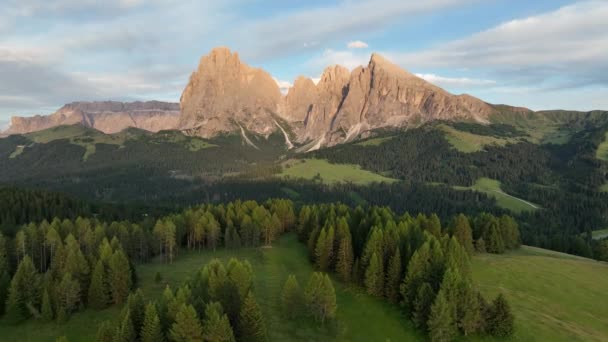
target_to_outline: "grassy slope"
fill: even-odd
[[[483,192],[497,199],[497,205],[503,208],[511,210],[514,212],[519,213],[525,211],[535,210],[538,206],[521,199],[516,198],[505,193],[501,190],[499,181],[487,178],[479,178],[473,186],[469,187],[463,187],[455,186],[454,188],[458,190],[471,190]]]
[[[363,146],[378,146],[385,142],[390,140],[394,138],[393,136],[388,136],[386,137],[381,137],[369,139],[356,143],[356,145]]]
[[[605,140],[599,145],[596,153],[596,157],[601,160],[608,161],[608,133],[607,131]]]
[[[593,239],[601,239],[607,237],[608,237],[608,229],[602,229],[600,230],[596,230],[592,232],[592,235]]]
[[[145,293],[156,296],[161,294],[165,282],[173,286],[178,285],[192,273],[214,257],[227,261],[230,257],[247,258],[252,264],[256,275],[254,287],[257,298],[263,309],[272,341],[308,340],[313,341],[331,340],[350,341],[378,341],[421,340],[421,336],[413,330],[412,326],[401,314],[398,308],[362,293],[358,290],[347,287],[334,280],[337,293],[338,317],[336,326],[321,328],[307,319],[294,322],[286,320],[280,312],[280,292],[288,274],[295,274],[301,286],[305,286],[313,270],[304,246],[297,241],[293,235],[288,235],[276,242],[273,248],[263,249],[220,250],[216,252],[190,253],[179,256],[174,265],[158,264],[146,264],[138,268],[142,287]],[[163,275],[163,284],[155,284],[153,280],[157,270]]]
[[[465,153],[477,152],[483,150],[485,146],[492,145],[504,146],[508,143],[512,143],[516,142],[516,139],[508,138],[500,138],[496,137],[472,134],[472,133],[461,131],[447,125],[441,125],[437,126],[446,133],[447,140],[458,150]]]
[[[283,164],[283,171],[279,176],[288,176],[294,178],[299,178],[312,179],[319,173],[324,182],[328,183],[345,182],[352,182],[358,184],[368,184],[374,182],[392,182],[396,180],[368,171],[360,169],[358,165],[334,164],[330,163],[324,160],[314,159],[307,159],[303,160],[292,160]],[[289,168],[285,167],[289,164]]]
[[[485,295],[494,297],[498,292],[503,292],[507,297],[516,316],[516,334],[512,340],[525,341],[606,341],[608,337],[608,305],[606,305],[606,289],[608,289],[608,264],[555,252],[529,247],[522,247],[522,249],[503,255],[481,255],[474,258],[473,268],[475,281]]]

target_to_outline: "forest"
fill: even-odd
[[[12,235],[2,235],[0,239],[0,302],[4,321],[14,325],[29,320],[65,322],[75,313],[86,308],[99,310],[112,306],[122,307],[119,317],[100,325],[97,337],[99,341],[197,341],[264,341],[268,339],[263,315],[250,282],[257,274],[247,260],[232,259],[225,263],[213,259],[177,288],[166,287],[161,298],[147,298],[138,287],[137,266],[155,260],[170,264],[189,251],[270,247],[282,234],[296,234],[307,247],[316,271],[302,288],[295,276],[289,276],[279,294],[285,315],[291,319],[310,319],[320,325],[331,324],[338,309],[333,282],[328,273],[336,275],[339,281],[352,284],[373,295],[400,306],[420,331],[427,332],[432,341],[450,340],[461,334],[486,334],[506,337],[513,332],[514,317],[504,297],[499,296],[489,302],[476,291],[471,276],[470,256],[474,253],[499,253],[518,248],[521,243],[518,225],[512,217],[483,214],[471,217],[459,214],[444,225],[436,214],[396,214],[387,207],[352,207],[337,203],[303,206],[299,208],[291,200],[275,199],[263,202],[247,201],[199,205],[171,214],[138,221],[103,221],[96,218],[82,217],[46,220],[24,224]],[[162,275],[157,273],[154,280],[162,283]]]

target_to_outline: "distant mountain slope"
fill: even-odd
[[[64,106],[51,115],[43,116],[39,115],[31,117],[11,117],[11,124],[5,134],[21,134],[39,131],[57,126],[79,124],[107,133],[115,133],[130,127],[134,127],[153,132],[176,128],[180,114],[178,104],[154,101],[125,103],[121,102],[105,101],[107,102],[75,102]]]

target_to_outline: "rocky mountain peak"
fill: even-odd
[[[180,104],[182,113],[179,124],[180,128],[201,136],[208,137],[223,132],[239,131],[241,127],[260,134],[268,134],[276,128],[273,122],[272,113],[276,113],[282,96],[279,87],[270,75],[261,69],[251,67],[241,62],[237,53],[232,53],[228,48],[216,48],[202,58],[197,70],[191,76],[189,82],[181,96]]]

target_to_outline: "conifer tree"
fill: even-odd
[[[345,234],[340,241],[338,251],[336,263],[336,271],[342,280],[346,282],[349,282],[351,278],[354,259],[354,255],[352,243],[352,238],[350,233],[346,227],[344,234]]]
[[[4,314],[5,312],[5,307],[8,295],[10,285],[11,281],[8,271],[4,270],[4,271],[0,270],[0,316]]]
[[[91,308],[98,309],[102,309],[108,306],[109,301],[108,290],[106,287],[107,279],[106,281],[105,270],[102,260],[99,260],[96,265],[92,274],[91,283],[89,287],[88,294],[88,304]]]
[[[453,235],[458,241],[462,245],[469,255],[472,255],[474,251],[472,230],[468,219],[464,214],[460,214],[454,218],[453,225]]]
[[[495,300],[492,303],[486,323],[487,332],[494,336],[505,337],[512,335],[514,328],[514,318],[509,305],[505,298],[502,294],[499,294]]]
[[[202,328],[195,309],[190,305],[182,304],[181,309],[177,312],[176,319],[169,332],[169,336],[173,342],[187,342],[202,341]]]
[[[252,292],[249,292],[243,303],[240,314],[238,326],[240,339],[241,341],[262,342],[267,340],[267,333],[262,312]]]
[[[446,297],[444,292],[440,291],[435,300],[431,308],[430,316],[427,324],[428,326],[430,340],[433,342],[439,342],[452,341],[457,333],[456,323],[454,321],[452,312],[452,308]]]
[[[205,318],[203,322],[203,339],[206,341],[229,342],[235,341],[234,334],[227,315],[223,313],[223,310],[221,304],[217,302],[213,302],[208,304],[205,310]]]
[[[301,312],[303,304],[303,295],[300,287],[295,276],[296,275],[289,275],[284,285],[281,296],[282,307],[288,318],[292,319],[298,316]]]
[[[131,317],[128,306],[125,306],[121,313],[121,318],[118,325],[116,329],[115,337],[115,341],[126,342],[133,342],[136,338],[136,334],[134,330]]]
[[[385,279],[384,270],[381,257],[374,251],[371,258],[370,263],[365,273],[365,284],[367,292],[372,295],[379,297],[383,296],[384,292],[384,281]]]
[[[151,302],[146,305],[144,320],[140,334],[141,340],[143,342],[163,342],[164,338],[162,333],[160,319],[156,307],[154,303]]]
[[[328,319],[333,319],[335,316],[337,308],[335,290],[331,281],[328,275],[316,271],[311,277],[305,291],[305,298],[306,304],[312,316],[323,324]]]
[[[131,276],[131,272],[128,259],[123,252],[119,249],[111,256],[109,267],[109,281],[112,299],[115,304],[120,304],[124,302],[127,297],[132,284]]]
[[[111,322],[105,321],[99,326],[97,334],[96,339],[97,342],[113,342],[115,341],[116,329],[112,328]]]
[[[315,256],[316,264],[318,269],[324,271],[328,269],[329,263],[329,256],[327,252],[327,247],[328,241],[326,228],[323,228],[320,233],[318,239],[316,243],[315,252]]]
[[[134,293],[131,293],[128,297],[127,304],[129,308],[131,319],[133,323],[133,327],[137,335],[139,336],[139,333],[143,324],[145,313],[145,302],[143,293],[141,289],[137,289]]]
[[[27,318],[31,315],[28,306],[37,307],[39,298],[39,287],[40,281],[39,276],[34,266],[30,257],[26,255],[19,264],[18,268],[11,281],[6,306],[6,320],[12,323],[17,323]]]
[[[80,300],[80,285],[77,280],[73,278],[71,273],[65,273],[63,277],[56,290],[58,298],[58,302],[57,304],[62,316],[57,319],[61,321],[68,318],[71,313],[76,309]]]
[[[458,316],[459,318],[458,325],[465,336],[480,331],[482,324],[482,319],[483,321],[481,304],[479,300],[479,295],[469,286],[464,286],[461,295],[461,300],[458,306]]]
[[[485,240],[484,241],[483,237],[480,237],[479,239],[475,241],[475,250],[480,253],[486,253],[487,251]]]
[[[388,300],[393,303],[397,303],[399,301],[400,291],[399,287],[402,280],[403,279],[402,272],[401,253],[398,247],[395,252],[389,261],[386,278],[385,290],[385,294]]]
[[[49,322],[53,320],[53,318],[54,314],[50,296],[46,288],[43,292],[41,311],[41,315],[43,320]]]
[[[427,331],[427,322],[428,322],[435,295],[429,283],[425,282],[419,287],[417,295],[413,304],[412,320],[417,327],[423,330]]]

